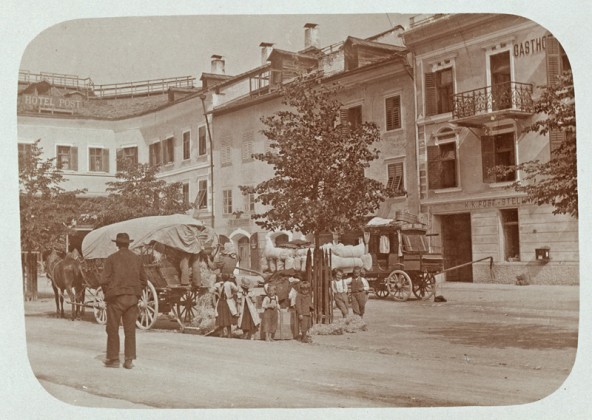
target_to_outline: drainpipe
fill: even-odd
[[[200,97],[202,104],[203,112],[206,122],[208,136],[209,140],[210,152],[210,171],[211,205],[211,226],[213,230],[215,226],[214,201],[214,173],[213,150],[213,143],[210,128],[210,126],[205,104],[206,95],[202,94]]]

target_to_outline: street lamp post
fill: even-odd
[[[210,182],[211,194],[210,192],[211,200],[211,225],[214,229],[215,218],[214,209],[214,176],[213,147],[213,143],[210,128],[208,116],[206,110],[205,102],[206,96],[205,94],[201,94],[200,97],[202,104],[203,114],[205,118],[209,141],[210,151]]]

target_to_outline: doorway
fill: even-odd
[[[512,107],[511,78],[510,51],[505,51],[491,56],[490,57],[491,86],[492,100],[492,111],[507,109]]]
[[[250,255],[250,242],[249,238],[245,236],[241,236],[238,240],[238,249],[239,267],[249,269],[251,260]]]
[[[460,213],[440,216],[443,254],[445,269],[463,264],[472,261],[471,219],[470,218],[470,213]],[[446,272],[446,280],[460,282],[472,282],[473,278],[472,265],[467,266]]]

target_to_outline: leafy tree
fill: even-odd
[[[253,187],[240,186],[243,193],[255,193],[255,200],[266,206],[266,211],[252,216],[258,225],[269,230],[282,229],[314,234],[316,245],[321,232],[341,232],[362,227],[369,214],[373,213],[390,193],[381,182],[366,177],[364,171],[378,156],[378,150],[371,145],[380,140],[379,130],[375,124],[366,122],[354,129],[348,122],[339,120],[341,105],[334,97],[339,89],[335,86],[325,86],[312,76],[300,78],[284,87],[282,103],[288,108],[260,119],[266,127],[262,132],[271,142],[269,151],[261,154],[253,154],[254,158],[273,166],[275,173],[273,177]]]
[[[62,172],[55,164],[55,158],[42,159],[42,149],[39,145],[39,138],[26,152],[19,156],[19,183],[20,191],[19,195],[21,231],[21,246],[23,250],[34,251],[42,251],[52,248],[65,249],[64,239],[71,221],[76,217],[78,205],[76,195],[84,192],[86,190],[78,190],[66,192],[60,185],[65,179]]]
[[[576,149],[576,127],[573,76],[571,71],[567,71],[560,76],[558,82],[550,86],[543,87],[541,97],[534,103],[534,112],[543,116],[524,130],[533,131],[542,134],[562,138],[561,142],[557,146],[551,145],[552,149],[551,158],[548,162],[530,161],[509,167],[496,168],[496,172],[501,173],[520,170],[524,175],[520,181],[514,182],[511,186],[514,190],[525,193],[539,205],[549,204],[555,207],[553,214],[568,214],[574,217],[578,218],[578,199]]]
[[[137,217],[183,213],[189,209],[190,205],[184,201],[181,182],[169,183],[156,177],[160,166],[132,162],[126,160],[122,162],[122,169],[116,173],[116,181],[106,183],[109,196],[103,199],[90,200],[83,209],[85,214],[94,214],[96,220],[95,227],[98,227]]]

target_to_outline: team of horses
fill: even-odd
[[[85,290],[80,260],[80,256],[77,251],[70,252],[66,254],[57,252],[54,248],[43,254],[43,258],[46,275],[51,281],[55,297],[57,318],[65,318],[64,309],[64,294],[68,295],[69,301],[72,305],[72,320],[80,319],[84,313],[84,298]]]

